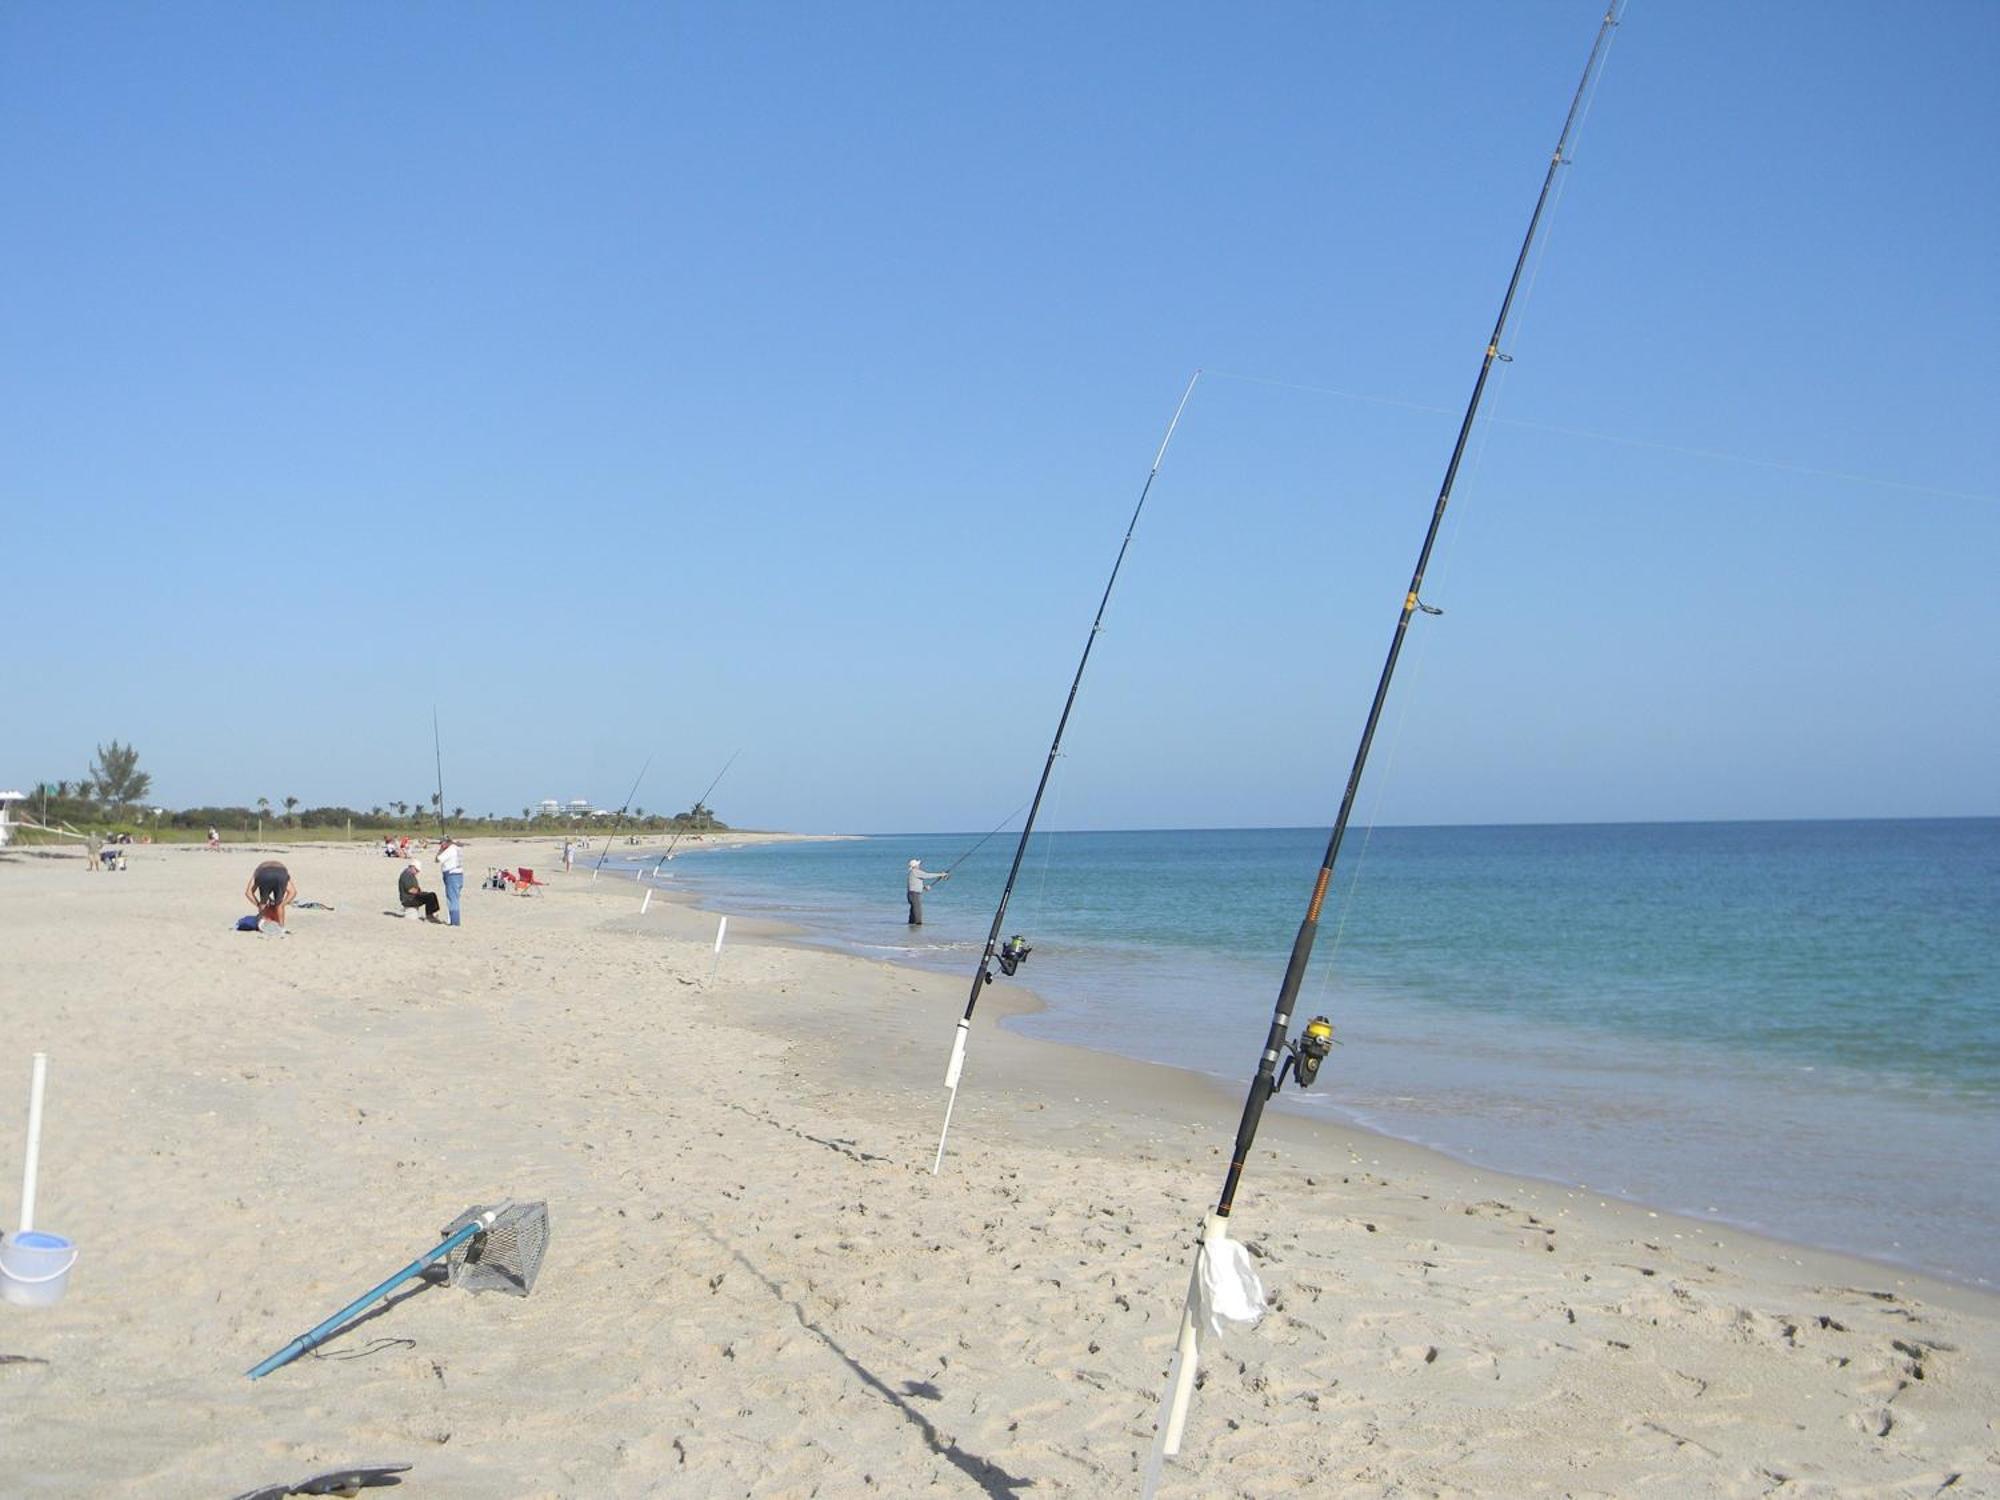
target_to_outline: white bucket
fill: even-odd
[[[51,1306],[61,1301],[66,1292],[69,1275],[80,1253],[74,1244],[62,1236],[39,1231],[19,1231],[0,1240],[0,1299],[21,1306]]]

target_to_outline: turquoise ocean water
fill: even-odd
[[[1342,1041],[1312,1094],[1282,1097],[1496,1169],[1547,1178],[1993,1287],[2000,1275],[2000,819],[1375,829],[1350,833],[1298,1015],[1329,1013]],[[1326,838],[1323,829],[1041,833],[1033,839],[1006,925],[1036,945],[1022,976],[1048,1008],[1012,1024],[1031,1034],[1247,1082]],[[948,866],[979,834],[899,835],[678,856],[664,877],[722,911],[782,917],[849,951],[971,976],[1018,833],[996,835],[930,896],[923,929],[904,925],[904,862]]]

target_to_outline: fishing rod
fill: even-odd
[[[434,753],[436,761],[437,787],[435,803],[440,836],[445,836],[445,824],[443,810],[444,803],[442,787],[441,744],[437,709],[434,704],[433,715],[434,743]]]
[[[1611,0],[1599,27],[1546,172],[1458,431],[1391,640],[1320,868],[1280,986],[1265,1044],[1248,1090],[1223,1188],[1199,1240],[1145,1492],[1151,1494],[1162,1458],[1178,1453],[1197,1365],[1196,1328],[1201,1309],[1233,1311],[1239,1320],[1252,1321],[1262,1312],[1262,1294],[1243,1248],[1227,1238],[1226,1226],[1266,1104],[1290,1074],[1300,1087],[1310,1087],[1334,1043],[1332,1023],[1323,1015],[1310,1019],[1298,1040],[1288,1040],[1291,1019],[1315,941],[1320,914],[1408,627],[1415,613],[1438,616],[1443,611],[1421,599],[1422,584],[1493,366],[1511,359],[1499,349],[1554,186],[1568,159],[1573,136],[1615,30],[1622,0]]]
[[[1025,802],[1011,812],[969,848],[948,865],[942,873],[948,875],[993,837],[1029,804]]]
[[[696,811],[706,806],[708,799],[742,751],[740,746],[728,759],[706,789],[696,801],[694,808],[690,810],[690,824]],[[663,863],[670,859],[684,830],[678,824],[666,850],[656,861],[654,872],[656,876]]]
[[[932,1169],[933,1176],[940,1171],[963,1066],[971,1020],[984,986],[994,982],[991,967],[997,956],[1003,972],[1011,977],[1032,949],[1018,934],[1000,949],[1000,935],[1007,910],[1091,652],[1103,624],[1105,610],[1148,495],[1201,372],[1196,370],[1180,398],[1144,483],[1093,620],[1038,783],[1017,846],[970,989],[964,1012],[957,1024],[946,1072],[947,1106]]]
[[[635,780],[619,813],[618,819],[606,840],[598,861],[592,872],[592,878],[594,882],[609,853],[616,835],[623,825],[627,811],[630,807],[646,771],[650,766],[651,756],[649,756]]]

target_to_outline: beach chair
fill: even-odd
[[[515,878],[517,887],[522,894],[531,894],[539,888],[545,887],[548,883],[537,879],[533,870],[528,867],[519,867]]]

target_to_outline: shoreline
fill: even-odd
[[[1641,1196],[1569,1181],[1559,1177],[1477,1162],[1446,1149],[1358,1120],[1330,1097],[1321,1111],[1301,1108],[1281,1094],[1267,1106],[1266,1130],[1284,1120],[1356,1133],[1415,1152],[1450,1167],[1527,1188],[1553,1189],[1575,1197],[1625,1205],[1644,1214],[1700,1230],[1726,1231],[1765,1245],[1778,1253],[1835,1257],[1939,1288],[1951,1288],[1977,1298],[2000,1299],[2000,1287],[1907,1260],[1792,1237],[1735,1220],[1672,1207]],[[1248,1082],[1070,1040],[1036,1036],[1013,1028],[1018,1019],[1047,1011],[1051,1006],[1031,985],[1009,980],[1005,986],[988,987],[978,1009],[1022,1041],[1040,1047],[1068,1049],[1113,1063],[1170,1074],[1207,1093],[1224,1111],[1215,1120],[1225,1139],[1232,1135]],[[932,977],[951,972],[905,959],[856,951],[853,940],[768,917],[758,917],[767,940]],[[705,894],[682,887],[655,886],[655,892],[685,906],[724,915]],[[938,1072],[941,1080],[948,1033],[941,1044]],[[969,972],[957,977],[962,991],[969,982]]]
[[[116,876],[40,861],[0,861],[11,964],[0,972],[0,1026],[52,1053],[41,1223],[75,1238],[84,1256],[60,1307],[0,1310],[0,1432],[23,1495],[219,1493],[368,1457],[411,1461],[426,1496],[914,1493],[1135,1493],[1186,1278],[1187,1244],[1219,1179],[1238,1102],[1197,1076],[976,1024],[944,1174],[931,1177],[944,1053],[965,996],[955,978],[804,946],[745,918],[715,961],[712,916],[687,894],[571,874],[533,898],[468,889],[463,930],[386,919],[390,864],[365,848],[298,855],[301,894],[336,909],[300,912],[286,941],[229,932],[248,862],[152,849]],[[1385,1136],[1273,1114],[1233,1221],[1275,1303],[1263,1325],[1220,1342],[1161,1496],[1536,1492],[1739,1494],[1785,1473],[1811,1493],[2000,1480],[1989,1413],[2000,1404],[2000,1314],[1989,1294],[1460,1164]],[[241,1370],[402,1260],[469,1202],[547,1199],[554,1233],[541,1280],[527,1299],[415,1293],[254,1386]],[[469,846],[470,865],[547,858],[541,840]],[[0,1154],[17,1153],[19,1124],[0,1114]]]

